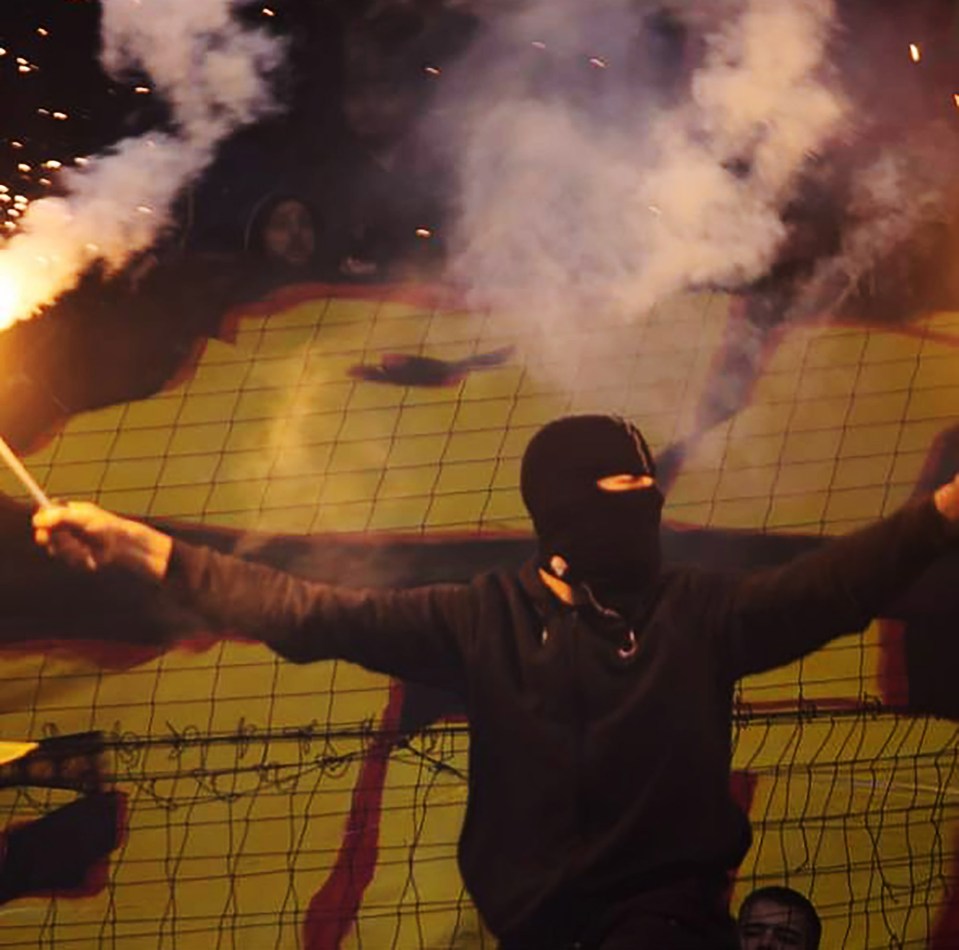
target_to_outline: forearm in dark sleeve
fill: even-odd
[[[955,547],[955,531],[936,510],[931,498],[909,504],[891,516],[858,531],[825,542],[822,547],[780,567],[745,576],[733,589],[730,630],[733,673],[737,676],[772,668],[801,657],[841,634],[861,630],[889,604],[893,603],[938,557]]]
[[[465,585],[433,585],[405,590],[353,589],[316,583],[256,563],[177,541],[173,549],[167,583],[170,590],[218,629],[235,631],[262,641],[293,662],[340,658],[398,677],[450,685],[457,679],[462,663],[463,644],[470,631],[470,588]]]

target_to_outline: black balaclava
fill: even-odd
[[[537,533],[542,567],[550,569],[551,559],[558,554],[569,565],[561,579],[575,586],[585,585],[600,603],[620,609],[635,603],[659,574],[661,561],[659,529],[663,496],[657,487],[616,492],[601,490],[596,481],[607,476],[623,474],[656,476],[651,452],[637,427],[622,418],[603,415],[583,415],[562,418],[546,425],[530,441],[521,464],[521,493]]]

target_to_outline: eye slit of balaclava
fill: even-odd
[[[563,579],[575,584],[586,584],[598,597],[637,593],[654,579],[660,568],[659,531],[662,496],[656,487],[611,493],[598,488],[598,479],[619,474],[656,476],[652,455],[639,430],[627,421],[612,416],[586,415],[567,417],[548,424],[533,437],[524,455],[521,474],[521,492],[538,536],[541,561],[545,567],[556,554],[569,565]]]

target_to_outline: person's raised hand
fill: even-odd
[[[942,516],[952,524],[959,524],[959,475],[956,475],[953,480],[939,487],[934,494],[934,500],[936,507]]]
[[[39,509],[33,516],[34,540],[49,553],[76,568],[93,572],[112,564],[160,580],[166,573],[172,547],[172,538],[142,523],[116,515],[89,502],[69,502]]]

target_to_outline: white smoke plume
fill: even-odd
[[[863,161],[853,177],[844,209],[845,219],[841,242],[837,253],[818,262],[810,277],[797,294],[785,319],[791,320],[825,312],[836,312],[861,289],[860,282],[895,256],[908,260],[922,253],[923,229],[947,229],[953,224],[956,211],[955,202],[956,156],[959,138],[951,122],[937,120],[925,124],[919,132],[914,131],[895,142],[888,142],[869,159]]]
[[[178,193],[210,163],[219,144],[236,129],[274,109],[269,78],[283,58],[283,43],[262,31],[249,28],[236,18],[240,0],[102,0],[102,63],[114,77],[136,69],[149,75],[156,91],[170,104],[172,131],[123,140],[105,154],[90,157],[83,165],[62,170],[60,180],[65,195],[33,201],[21,221],[21,230],[0,249],[0,324],[24,319],[74,285],[90,264],[102,260],[111,271],[119,268],[135,254],[149,247],[168,224],[171,206]]]
[[[476,89],[465,115],[458,233],[452,271],[480,304],[538,314],[547,326],[592,313],[600,305],[632,316],[688,285],[741,283],[766,272],[787,232],[781,216],[810,157],[821,151],[841,127],[847,109],[842,94],[829,83],[825,57],[834,14],[831,0],[727,0],[706,5],[676,5],[673,13],[702,43],[679,92],[665,95],[627,63],[631,45],[645,30],[642,5],[625,0],[586,4],[573,0],[529,0],[517,14],[500,14],[464,68]],[[521,66],[489,67],[488,56],[505,45],[532,57],[537,49],[554,62],[582,62],[582,70],[568,86],[528,81]]]

